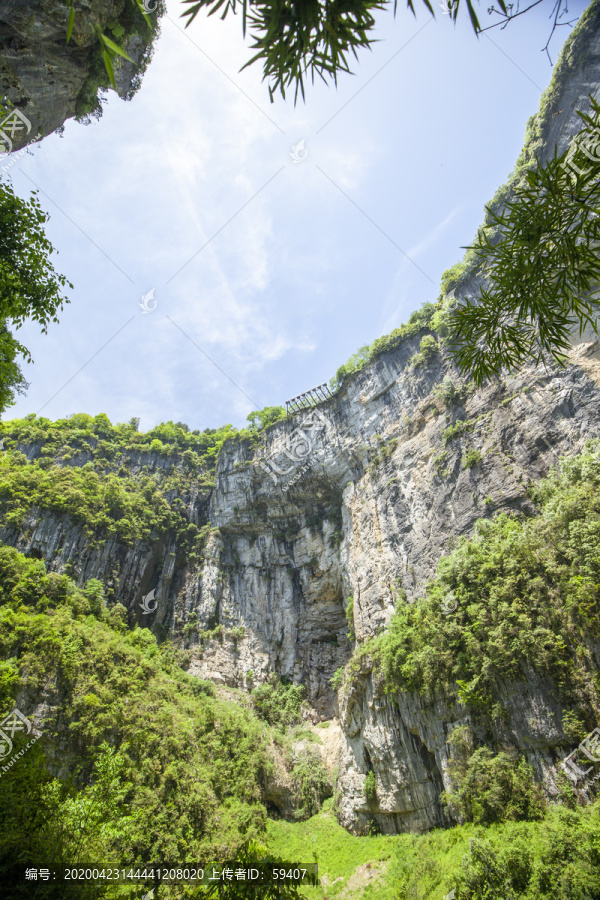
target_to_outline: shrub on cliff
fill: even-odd
[[[269,724],[284,728],[300,723],[303,698],[305,691],[304,685],[291,683],[273,674],[268,681],[254,688],[251,694],[252,701],[257,715]]]
[[[515,759],[503,751],[495,755],[488,747],[479,747],[470,757],[463,767],[452,766],[450,771],[453,781],[453,790],[443,793],[442,799],[452,817],[462,822],[467,821],[485,825],[511,820],[527,820],[544,818],[545,802],[540,785],[534,782],[532,769],[523,758]]]

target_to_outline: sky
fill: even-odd
[[[193,428],[244,427],[250,411],[276,405],[329,380],[353,352],[404,323],[414,309],[439,297],[440,274],[460,260],[483,218],[484,207],[511,173],[523,143],[526,125],[553,73],[543,48],[550,33],[550,0],[508,25],[475,37],[466,15],[454,26],[435,2],[436,19],[418,5],[416,18],[400,4],[377,14],[377,43],[353,61],[353,74],[340,75],[337,87],[314,83],[294,107],[293,92],[271,104],[260,64],[238,71],[252,54],[243,39],[240,15],[224,20],[200,15],[186,30],[181,0],[169,0],[154,55],[138,93],[126,103],[109,90],[102,118],[87,125],[67,120],[63,135],[52,134],[13,162],[8,175],[18,195],[28,197],[34,188],[51,218],[45,229],[57,252],[53,266],[74,284],[68,303],[45,335],[31,322],[14,333],[30,349],[35,363],[21,366],[30,388],[5,414],[6,420],[35,413],[54,420],[77,412],[106,413],[115,424],[139,416],[141,432],[169,419]],[[549,46],[553,64],[571,29],[561,27]],[[577,0],[569,5],[569,19],[575,22],[587,5]],[[482,26],[492,23],[485,1],[480,10]]]

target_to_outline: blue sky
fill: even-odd
[[[138,94],[127,104],[110,91],[102,119],[87,126],[68,121],[63,136],[53,135],[15,161],[9,176],[21,197],[39,187],[41,204],[52,216],[46,231],[59,253],[53,264],[75,284],[68,304],[45,336],[32,323],[16,333],[31,351],[35,364],[22,367],[31,388],[4,414],[7,419],[34,412],[54,419],[76,412],[106,413],[114,423],[139,416],[141,431],[170,419],[201,429],[229,423],[242,428],[251,409],[278,404],[329,379],[353,352],[406,321],[411,311],[438,297],[441,273],[460,259],[482,220],[484,206],[510,173],[522,146],[526,124],[553,72],[543,49],[550,31],[549,1],[509,25],[476,38],[466,18],[455,27],[436,5],[436,19],[418,6],[416,19],[405,9],[378,13],[378,43],[354,62],[354,75],[340,75],[337,87],[309,86],[305,103],[270,99],[258,65],[238,72],[250,54],[242,39],[240,18],[198,17],[188,29],[183,28],[181,0],[169,0],[155,54]],[[550,45],[553,62],[571,29],[560,28]],[[138,304],[153,289],[156,307],[145,314]],[[568,13],[575,20],[587,5],[574,1]],[[484,2],[480,19],[489,22]]]

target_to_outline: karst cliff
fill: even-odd
[[[348,829],[363,833],[374,821],[383,832],[421,831],[450,822],[439,797],[450,788],[448,738],[457,726],[471,723],[476,740],[513,749],[526,756],[549,797],[556,796],[558,765],[574,744],[562,727],[563,706],[555,679],[538,668],[523,666],[517,679],[495,681],[494,696],[506,712],[484,735],[469,706],[442,692],[428,699],[416,691],[386,692],[366,656],[337,690],[330,682],[337,671],[346,669],[356,649],[385,630],[398,604],[422,597],[440,559],[474,531],[477,520],[505,513],[531,515],[537,511],[529,489],[565,456],[580,452],[588,439],[600,438],[600,344],[592,333],[574,337],[569,364],[527,368],[477,389],[459,376],[442,336],[428,315],[406,333],[383,342],[380,351],[364,368],[346,377],[331,399],[282,419],[255,436],[227,439],[219,450],[213,476],[198,457],[202,434],[188,432],[187,449],[170,445],[168,434],[148,444],[132,424],[129,440],[118,453],[108,452],[102,417],[67,423],[60,441],[30,417],[26,432],[3,421],[5,448],[22,454],[14,465],[22,470],[43,459],[46,471],[75,466],[95,479],[147,480],[148,528],[139,535],[122,512],[108,526],[87,524],[67,501],[42,492],[17,510],[8,492],[1,495],[0,541],[43,560],[51,572],[68,572],[80,585],[95,577],[105,585],[109,603],[126,606],[130,625],[137,623],[189,650],[189,672],[222,686],[248,690],[275,672],[305,686],[313,722],[336,719],[340,729],[329,761],[335,770],[338,818]],[[592,5],[565,45],[539,112],[529,123],[526,147],[509,182],[496,200],[503,203],[533,157],[562,152],[581,125],[575,110],[588,108],[588,96],[600,91],[600,2]],[[477,292],[479,275],[469,260],[447,276],[440,305]],[[285,814],[285,791],[272,783],[266,800]],[[374,772],[376,800],[365,797],[365,778]],[[47,130],[55,127],[64,112],[48,115]],[[60,90],[54,102],[64,110],[69,102]],[[589,647],[600,668],[600,644]],[[352,597],[352,626],[345,610]],[[434,338],[422,354],[422,338]],[[151,613],[142,605],[149,594]]]

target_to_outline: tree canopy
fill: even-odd
[[[375,26],[374,13],[391,7],[390,0],[285,0],[182,0],[189,7],[181,16],[187,17],[186,28],[202,10],[210,16],[220,11],[222,19],[241,8],[243,36],[249,28],[254,42],[250,48],[257,51],[243,68],[261,60],[263,66],[263,79],[267,80],[271,100],[278,89],[285,99],[285,92],[292,84],[295,88],[295,101],[300,93],[304,99],[304,77],[309,72],[313,83],[316,74],[325,82],[330,77],[336,85],[339,72],[350,73],[349,62],[350,52],[357,59],[359,49],[369,47],[375,40],[371,35]],[[445,0],[442,11],[455,23],[461,7],[465,6],[472,26],[477,35],[483,30],[472,0]],[[491,27],[502,26],[545,0],[536,0],[522,10],[501,0],[497,0],[497,7],[491,6],[487,13],[497,16]],[[554,21],[552,33],[559,24],[558,20],[566,11],[566,0],[556,0],[552,14]],[[430,0],[422,0],[432,17],[435,13]],[[407,0],[407,8],[416,16],[414,0]],[[393,10],[396,15],[398,1],[394,0]]]
[[[64,275],[57,273],[50,259],[55,250],[43,229],[50,216],[42,209],[35,191],[27,201],[19,198],[9,183],[0,183],[0,413],[14,402],[14,394],[23,391],[27,385],[15,358],[20,354],[29,362],[32,358],[28,350],[11,335],[10,326],[20,328],[28,318],[40,324],[45,334],[50,321],[58,322],[58,313],[67,299],[63,292],[64,287],[74,288]]]

